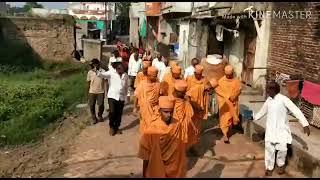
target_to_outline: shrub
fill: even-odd
[[[75,105],[82,102],[85,94],[85,71],[73,74],[63,78],[55,79],[52,72],[44,69],[37,69],[31,72],[11,74],[0,74],[0,137],[0,145],[13,145],[26,143],[36,141],[41,135],[49,124],[61,117],[65,111],[72,111]],[[50,68],[55,69],[55,64]]]

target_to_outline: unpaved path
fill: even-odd
[[[138,149],[139,133],[139,125],[137,117],[129,114],[124,115],[122,123],[123,134],[113,136],[109,136],[108,131],[108,121],[96,124],[97,125],[83,127],[90,119],[88,113],[84,112],[81,116],[66,119],[61,128],[46,138],[44,142],[37,146],[31,147],[28,152],[24,152],[28,158],[24,158],[23,165],[15,164],[15,169],[11,168],[12,172],[6,172],[5,176],[26,177],[141,177],[142,161],[136,157]],[[202,157],[190,157],[188,164],[188,172],[187,177],[264,177],[264,149],[259,145],[248,140],[244,135],[236,133],[231,138],[231,144],[225,144],[220,142],[221,133],[216,125],[217,121],[214,118],[205,123],[204,127],[204,131],[201,138],[201,149]],[[281,177],[305,177],[289,167],[287,170],[287,174]],[[0,156],[1,157],[20,154],[16,152]],[[6,158],[9,165],[8,159],[13,160],[14,158]],[[278,177],[275,172],[273,177]],[[21,148],[25,151],[29,148]],[[79,133],[82,128],[83,130]]]

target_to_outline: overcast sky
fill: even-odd
[[[68,2],[37,2],[41,4],[46,8],[49,9],[66,9],[67,7]],[[25,2],[5,2],[8,4],[13,7],[14,6],[20,7],[24,6]]]

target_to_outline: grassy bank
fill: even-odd
[[[5,70],[0,73],[0,145],[14,145],[32,142],[37,140],[50,124],[62,116],[65,111],[72,111],[73,107],[78,103],[84,102],[86,69],[85,65],[79,64],[65,64],[61,65],[51,64],[46,64],[28,71],[20,71],[10,72],[10,66],[3,66]]]

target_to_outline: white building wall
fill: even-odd
[[[181,21],[180,25],[179,40],[179,57],[178,55],[179,60],[183,62],[184,66],[187,63],[188,59],[188,47],[189,29],[189,21]]]
[[[234,71],[237,77],[240,78],[241,78],[242,67],[244,56],[244,46],[245,32],[241,31],[239,33],[239,37],[235,38],[232,38],[232,40],[225,42],[225,48],[224,50],[225,54],[229,60],[229,63],[234,67]]]
[[[174,12],[191,12],[192,8],[192,2],[165,2],[162,7],[162,11],[163,13]]]
[[[263,67],[261,68],[267,67],[267,63],[268,53],[269,44],[270,30],[271,18],[267,18],[262,20],[260,28],[260,37],[261,38],[257,37],[256,46],[255,58],[254,67]],[[253,74],[253,82],[254,82],[253,86],[256,88],[260,88],[264,89],[265,83],[265,79],[264,75],[266,75],[266,69],[254,69]]]
[[[85,17],[88,19],[90,19],[93,17],[97,18],[99,20],[101,19],[105,19],[106,13],[104,12],[108,11],[107,14],[107,19],[110,20],[112,19],[113,21],[115,18],[115,14],[114,16],[115,10],[115,4],[113,3],[108,2],[106,7],[105,4],[104,2],[88,3],[90,2],[69,2],[68,7],[68,14],[76,17],[80,19],[80,18],[84,16]],[[83,14],[79,14],[72,11],[73,10],[83,10],[87,12]],[[90,11],[98,11],[103,12],[100,14],[90,14]]]

